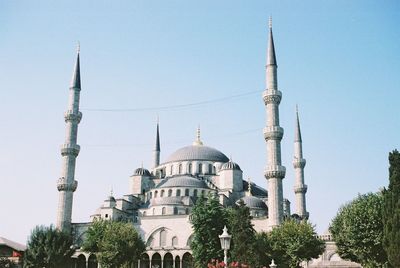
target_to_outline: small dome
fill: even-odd
[[[151,176],[150,172],[148,172],[150,171],[142,167],[141,168],[137,168],[134,172],[134,175],[145,176]]]
[[[258,198],[253,196],[246,196],[242,198],[239,200],[243,200],[243,201],[247,207],[249,207],[251,210],[252,208],[259,209],[267,209],[267,204],[266,206],[265,202]],[[238,204],[239,201],[235,202]]]
[[[221,170],[241,170],[240,166],[237,163],[230,161],[222,165]]]
[[[225,162],[229,161],[226,155],[214,148],[202,145],[190,145],[192,146],[187,146],[177,150],[172,154],[168,157],[165,163],[173,162],[188,161],[193,161],[197,160],[204,161],[221,162]]]
[[[158,188],[180,187],[187,187],[204,188],[208,188],[205,182],[204,181],[193,177],[187,176],[177,176],[165,180],[160,183],[157,187]]]

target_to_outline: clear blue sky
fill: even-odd
[[[81,109],[83,113],[78,140],[82,149],[77,161],[76,179],[80,182],[74,196],[73,222],[86,221],[113,188],[116,197],[128,193],[128,178],[143,161],[145,168],[151,163],[157,113],[160,117],[162,160],[180,147],[190,144],[194,140],[196,127],[200,124],[204,143],[220,150],[241,165],[245,176],[266,188],[263,172],[266,160],[266,150],[262,132],[265,122],[265,108],[260,94],[264,87],[268,16],[273,15],[273,26],[278,65],[279,87],[283,94],[280,111],[285,134],[282,144],[284,164],[288,169],[284,184],[284,195],[293,201],[293,170],[292,163],[295,114],[295,103],[299,106],[306,162],[305,177],[309,189],[307,195],[308,209],[319,232],[323,232],[340,206],[360,193],[375,191],[388,184],[388,152],[400,146],[400,67],[400,1],[98,1],[9,1],[0,1],[0,111],[2,115],[0,137],[0,236],[24,243],[34,225],[55,223],[58,198],[56,183],[61,173],[61,159],[59,147],[64,141],[65,124],[63,120],[78,39],[81,44],[81,74],[82,78]],[[254,93],[194,107],[173,110],[155,109],[133,112],[99,112],[92,109],[133,109],[185,104],[219,99],[251,92]]]

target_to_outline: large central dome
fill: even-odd
[[[202,145],[190,145],[192,146],[187,146],[180,149],[176,151],[168,157],[165,163],[173,162],[188,161],[192,161],[199,160],[203,161],[222,162],[228,162],[229,160],[227,156],[218,150],[211,147],[206,146]]]

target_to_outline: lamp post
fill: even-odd
[[[228,266],[227,255],[227,253],[230,248],[231,235],[228,234],[226,226],[224,226],[223,233],[219,236],[221,244],[221,247],[224,251],[224,262],[226,266]]]

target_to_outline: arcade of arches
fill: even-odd
[[[161,256],[157,251],[152,254],[143,253],[141,260],[139,260],[137,264],[133,265],[132,268],[193,268],[193,260],[192,256],[189,252],[185,252],[183,255],[177,254],[174,256],[171,252],[167,252]],[[100,266],[94,253],[88,256],[85,254],[81,254],[76,258],[74,258],[73,268],[100,268]]]
[[[140,268],[190,268],[194,267],[193,264],[193,259],[191,253],[186,252],[182,255],[178,254],[173,255],[171,252],[167,252],[161,256],[157,251],[152,254],[148,252],[143,254],[142,258],[139,262]]]

